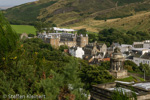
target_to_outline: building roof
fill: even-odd
[[[118,43],[113,43],[112,46],[113,46],[117,47],[121,45]]]
[[[110,58],[105,58],[103,59],[101,60],[103,61],[110,61]]]
[[[141,56],[141,58],[146,59],[150,59],[150,51],[149,53],[145,53],[145,54]]]
[[[141,88],[146,90],[150,90],[150,82],[145,82],[147,83],[137,83],[131,86]]]
[[[52,28],[56,31],[61,31],[68,32],[72,32],[77,31],[73,29],[69,29],[63,28],[54,27]]]

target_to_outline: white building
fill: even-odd
[[[145,64],[146,64],[150,65],[150,52],[149,52],[147,53],[146,53],[143,55],[139,57],[133,57],[133,62],[137,64],[139,67],[140,63]]]
[[[144,40],[146,41],[138,42],[134,42],[133,45],[134,48],[150,48],[150,40]]]
[[[83,59],[84,51],[81,47],[74,47],[76,46],[72,47],[69,49],[69,52],[72,56]]]
[[[118,46],[120,49],[122,53],[130,51],[132,49],[132,45],[124,44],[120,44],[122,45]]]

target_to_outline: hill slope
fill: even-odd
[[[7,18],[11,21],[18,21],[27,23],[37,21],[35,20],[39,20],[47,22],[52,22],[58,25],[59,26],[63,26],[71,27],[77,25],[82,27],[83,25],[88,26],[87,28],[91,31],[90,27],[91,29],[92,27],[88,23],[99,22],[101,22],[98,20],[105,20],[106,22],[106,19],[122,18],[136,15],[138,12],[145,11],[149,11],[150,9],[150,1],[148,0],[42,0],[30,3],[29,3],[15,7],[8,9],[5,14]],[[93,28],[100,27],[96,25],[91,25],[95,27]],[[105,25],[101,26],[103,27],[107,26]],[[86,21],[92,21],[90,22],[86,23],[88,22]],[[94,30],[97,31],[97,30],[98,29]]]

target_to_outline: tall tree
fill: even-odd
[[[7,53],[11,53],[14,49],[15,50],[17,44],[18,36],[16,33],[17,32],[14,32],[9,23],[4,17],[1,11],[0,13],[0,62],[3,62],[1,61],[7,58],[5,57],[9,54]]]

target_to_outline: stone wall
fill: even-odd
[[[114,72],[110,72],[110,74],[116,78],[124,78],[128,76],[128,74],[127,70],[122,70],[120,71]]]

